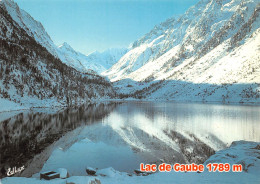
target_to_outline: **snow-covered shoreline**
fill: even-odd
[[[141,103],[150,102],[173,103],[185,103],[212,104],[233,105],[237,105],[248,106],[246,105],[253,106],[260,106],[260,103],[256,102],[242,102],[244,103],[238,102],[228,102],[224,103],[219,101],[202,101],[192,100],[194,101],[188,100],[177,100],[157,99],[143,99],[129,98],[121,99],[117,98],[119,99],[105,99],[95,100],[83,102],[77,105],[78,106],[79,106],[85,103],[103,103],[110,102],[114,103],[123,102],[143,102]],[[27,110],[29,110],[33,108],[64,108],[68,107],[66,104],[58,103],[51,101],[47,104],[45,100],[40,103],[30,103],[23,105],[14,102],[7,99],[0,98],[0,105],[1,103],[0,110],[0,114],[2,113],[9,112]]]
[[[157,102],[166,103],[187,103],[204,104],[214,104],[231,105],[241,105],[241,106],[245,105],[256,106],[260,106],[260,103],[258,102],[225,102],[225,103],[221,101],[208,101],[190,100],[176,100],[158,99],[142,99],[130,98],[127,98],[123,99],[114,99],[108,100],[106,101],[115,102],[149,102],[154,102],[159,103]]]
[[[21,105],[12,101],[6,99],[0,98],[0,105],[1,103],[0,109],[0,113],[3,112],[13,111],[24,110],[28,109],[30,108]]]
[[[7,99],[1,98],[0,99],[0,105],[1,103],[0,109],[0,113],[16,111],[18,111],[42,108],[46,109],[51,108],[66,108],[69,106],[64,102],[58,102],[53,99],[43,100],[33,100],[23,104],[17,103]],[[87,101],[81,101],[74,105],[75,106],[79,106],[84,104],[88,104],[88,103],[92,104],[96,103],[96,104],[108,102],[114,100],[108,99],[103,99],[93,100],[94,99]]]
[[[156,183],[260,183],[260,143],[247,141],[259,141],[260,79],[259,47],[260,31],[259,0],[229,0],[225,1],[203,0],[176,19],[171,18],[157,26],[126,49],[107,50],[102,53],[95,52],[86,56],[76,51],[66,43],[57,47],[40,22],[36,21],[12,0],[0,0],[0,57],[1,72],[0,79],[0,122],[1,153],[0,184],[28,184],[51,183],[55,184]],[[101,158],[91,157],[91,152],[99,142],[111,141],[114,145],[125,144],[130,145],[129,150],[141,153],[147,158],[144,152],[154,155],[159,154],[154,161],[177,163],[218,163],[241,164],[244,172],[211,172],[205,171],[200,173],[158,172],[147,176],[130,174],[142,161],[131,159],[131,155],[117,149],[109,152],[103,144],[92,154]],[[69,172],[64,177],[48,181],[39,179],[41,173],[49,170],[57,172],[60,170]],[[25,168],[20,175],[14,170],[13,177],[5,177],[10,167]],[[88,176],[85,169],[89,166],[98,167],[96,176]],[[139,105],[120,109],[112,115],[118,104],[126,102],[126,106],[133,102]],[[197,107],[188,108],[187,103],[210,104],[222,104],[220,105],[202,105],[201,109]],[[120,164],[125,166],[130,170],[122,170],[112,163],[116,160]],[[165,103],[163,107],[151,109],[152,103]],[[259,106],[246,108],[238,111],[234,106]],[[79,106],[91,103],[94,107],[79,108]],[[93,137],[91,147],[87,147],[89,137]],[[233,111],[228,107],[218,108],[222,105],[232,105]],[[141,103],[147,103],[145,108],[138,108]],[[121,161],[116,153],[124,154]],[[135,161],[134,169],[128,163]],[[112,102],[111,106],[107,107],[103,104]],[[248,140],[246,141],[236,141],[229,145],[233,140]],[[112,159],[106,155],[113,155],[116,159]],[[105,166],[97,165],[109,161]],[[56,113],[57,108],[65,111]],[[109,115],[109,122],[103,119]],[[50,111],[50,115],[44,112],[33,111]],[[85,157],[95,162],[90,163]],[[89,126],[97,124],[101,127]],[[99,109],[95,104],[101,104]],[[173,103],[170,107],[166,103]]]
[[[205,171],[201,173],[194,173],[186,172],[188,173],[172,172],[164,172],[160,173],[158,172],[154,174],[146,176],[131,175],[127,173],[116,171],[112,168],[103,169],[98,171],[96,176],[76,176],[72,176],[68,178],[64,179],[56,179],[48,181],[46,180],[40,180],[38,175],[34,177],[30,178],[20,177],[7,177],[0,180],[4,184],[37,184],[48,183],[59,184],[74,183],[81,184],[90,183],[96,179],[100,181],[103,184],[122,183],[126,184],[131,183],[189,183],[254,183],[260,183],[259,173],[260,175],[260,143],[258,142],[239,141],[235,141],[229,148],[217,152],[208,159],[204,164],[213,163],[218,163],[243,164],[243,172],[229,172],[225,173],[217,172],[211,172]]]

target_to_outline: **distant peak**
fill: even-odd
[[[70,48],[70,45],[66,42],[62,43],[59,47],[65,47],[69,46]]]

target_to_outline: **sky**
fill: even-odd
[[[156,25],[174,16],[178,16],[184,13],[190,7],[195,4],[200,0],[15,0],[21,8],[28,12],[34,19],[41,22],[56,45],[61,45],[64,41],[71,45],[74,49],[86,55],[95,51],[103,51],[109,48],[114,48],[127,47],[136,40],[140,38],[151,30]]]

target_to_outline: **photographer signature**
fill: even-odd
[[[25,166],[21,166],[23,167],[15,168],[17,167],[9,168],[8,167],[7,176],[11,176],[17,173],[21,173],[24,169],[25,171]]]

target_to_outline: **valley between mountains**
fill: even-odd
[[[30,184],[47,183],[40,179],[40,173],[50,170],[69,172],[71,176],[66,173],[64,178],[58,178],[49,182],[55,184],[89,183],[94,184],[103,183],[245,183],[259,183],[260,165],[259,123],[260,87],[260,0],[201,0],[177,18],[172,17],[157,25],[149,32],[137,40],[133,40],[128,48],[111,48],[102,52],[96,51],[86,55],[75,50],[66,42],[60,45],[54,43],[42,24],[21,8],[12,0],[0,0],[0,151],[1,165],[0,184]],[[219,163],[242,164],[243,172],[214,173],[206,171],[202,173],[177,173],[131,174],[142,161],[149,163],[197,163],[206,165],[208,163]],[[25,167],[24,171],[11,177],[6,177],[6,170],[18,164]],[[85,168],[89,165],[96,168],[96,176],[87,175]]]
[[[101,53],[97,51],[86,56],[76,51],[67,43],[57,46],[53,42],[41,23],[35,20],[26,12],[18,7],[16,3],[11,0],[1,0],[0,5],[1,15],[0,36],[0,94],[1,102],[5,107],[1,107],[1,111],[20,109],[34,107],[69,106],[92,101],[98,101],[115,99],[128,100],[179,101],[214,102],[229,103],[247,103],[260,104],[260,20],[259,15],[260,9],[259,0],[223,0],[219,1],[203,0],[191,8],[184,14],[178,18],[171,18],[154,27],[151,31],[138,40],[133,42],[129,48],[110,49]]]

